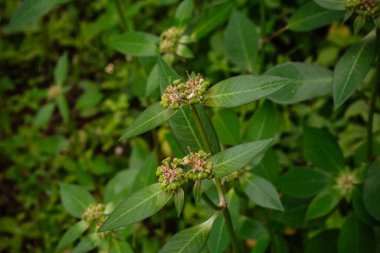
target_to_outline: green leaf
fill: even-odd
[[[344,1],[340,0],[314,0],[318,5],[327,9],[334,10],[345,10],[344,3]]]
[[[305,217],[309,202],[308,200],[292,198],[285,195],[280,198],[285,211],[274,211],[270,213],[270,219],[272,220],[293,228],[305,228]]]
[[[42,107],[38,111],[33,123],[34,127],[37,128],[44,127],[49,122],[51,118],[55,108],[55,104],[53,103],[49,103],[47,104],[46,104]]]
[[[276,152],[271,149],[269,149],[265,154],[261,162],[256,166],[252,169],[252,172],[257,175],[273,183],[278,177],[279,169],[279,159],[276,153]]]
[[[222,144],[229,145],[236,145],[240,143],[241,142],[240,131],[240,124],[239,119],[235,111],[230,109],[222,109],[224,110],[219,110],[215,112],[212,118],[212,121],[216,131],[219,139],[221,140]]]
[[[183,209],[184,203],[184,192],[182,188],[180,188],[175,192],[174,197],[174,201],[177,213],[177,217],[179,217],[181,214]]]
[[[95,89],[88,89],[82,94],[76,102],[76,106],[75,104],[76,109],[82,110],[91,109],[95,107],[100,102],[103,97],[103,95],[99,90]]]
[[[97,234],[91,234],[80,241],[78,245],[70,252],[73,253],[81,253],[88,252],[95,248],[100,242],[100,241]]]
[[[198,40],[209,33],[209,32],[215,28],[220,24],[227,19],[232,9],[233,5],[232,3],[223,3],[213,7],[212,9],[208,11],[202,16],[200,18],[195,27],[191,36],[194,40]]]
[[[365,179],[363,193],[364,193],[363,198],[364,204],[370,214],[379,221],[380,221],[380,183],[379,185],[380,179],[380,164],[378,163],[374,163],[369,169],[367,178]]]
[[[314,166],[327,172],[336,174],[345,168],[346,164],[342,152],[334,138],[330,133],[324,130],[307,126],[304,126],[304,151],[307,158]]]
[[[169,123],[173,134],[177,142],[181,149],[185,154],[188,153],[188,147],[193,151],[208,150],[207,144],[202,140],[201,135],[198,129],[190,108],[187,106],[182,106],[178,111],[170,120]],[[195,107],[199,116],[204,130],[205,130],[207,139],[211,146],[211,152],[215,153],[220,151],[220,145],[214,128],[204,110],[202,105],[198,103]]]
[[[375,221],[370,214],[364,203],[363,188],[364,188],[362,184],[355,186],[353,191],[352,194],[352,200],[353,208],[355,212],[356,215],[361,222],[367,225],[375,224],[374,223]]]
[[[292,168],[284,174],[279,177],[275,184],[278,189],[284,193],[290,196],[298,198],[305,198],[316,195],[324,189],[328,185],[330,181],[330,177],[324,173],[320,171],[314,169],[304,168]]]
[[[146,96],[148,96],[154,92],[160,85],[159,79],[158,66],[156,63],[153,68],[151,70],[148,77],[146,88]]]
[[[194,184],[193,191],[193,195],[196,203],[198,203],[200,200],[202,195],[205,190],[205,188],[201,180],[196,180]]]
[[[226,150],[219,152],[207,160],[213,163],[213,170],[219,178],[220,177],[227,176],[233,172],[239,170],[255,157],[265,151],[269,147],[272,142],[272,138],[268,139],[237,145]]]
[[[125,140],[136,136],[146,132],[156,127],[171,118],[177,111],[162,107],[158,101],[144,110],[130,126],[126,130],[120,140]]]
[[[172,196],[172,193],[164,191],[160,188],[160,183],[156,183],[145,188],[135,193],[128,198],[124,201],[111,213],[102,226],[99,230],[99,232],[107,231],[113,229],[124,227],[128,225],[142,220],[151,216],[160,210],[169,200]]]
[[[141,32],[134,31],[130,31],[123,34],[112,37],[107,41],[107,44],[119,52],[133,56],[143,57],[146,56],[153,56],[157,55],[157,45],[159,38],[152,34]]]
[[[266,72],[267,75],[291,79],[289,84],[278,91],[270,95],[268,98],[277,103],[284,104],[291,104],[296,103],[313,98],[325,95],[332,91],[332,72],[326,68],[316,65],[294,62],[290,62],[275,66]]]
[[[69,1],[67,0],[26,0],[21,3],[13,14],[9,23],[5,28],[5,32],[12,33],[22,31],[27,29],[30,24],[40,19],[56,6],[60,4]]]
[[[65,124],[66,122],[66,125],[69,121],[69,106],[68,106],[66,98],[65,99],[64,95],[59,95],[61,96],[57,97],[57,106],[62,117]]]
[[[194,56],[191,50],[186,46],[182,44],[177,45],[176,54],[181,57],[189,59],[194,58]]]
[[[194,7],[194,3],[193,0],[183,0],[178,6],[175,13],[175,19],[179,26],[183,26],[185,22],[189,20],[191,18],[193,11]]]
[[[344,224],[339,236],[338,243],[338,253],[358,253],[371,252],[375,252],[376,246],[375,236],[372,227],[363,224],[353,215],[347,218],[345,225]]]
[[[133,251],[130,246],[126,241],[114,240],[113,239],[111,245],[110,249],[110,253],[133,253]]]
[[[255,65],[258,61],[259,34],[255,26],[252,21],[238,11],[233,11],[226,29],[225,34],[225,41],[226,53],[229,58],[244,71],[248,71],[250,73],[254,73]]]
[[[80,237],[88,228],[90,224],[88,222],[81,220],[67,230],[61,238],[56,249],[56,251],[60,251],[69,245]]]
[[[174,235],[164,246],[159,252],[160,253],[195,253],[200,252],[206,243],[211,229],[216,216],[215,215],[203,223],[193,227],[185,229]]]
[[[265,101],[263,105],[257,110],[251,119],[247,123],[245,135],[245,140],[249,141],[253,141],[263,139],[274,137],[279,127],[279,116],[275,108],[274,104],[269,101]]]
[[[334,71],[333,86],[333,94],[335,109],[336,109],[340,106],[353,94],[356,89],[362,82],[370,69],[375,58],[376,53],[375,38],[371,34],[365,38],[358,43],[354,45],[340,58],[336,66]]]
[[[293,31],[299,32],[310,31],[323,26],[330,24],[335,21],[340,21],[344,16],[345,12],[343,11],[329,10],[321,7],[312,1],[311,1],[301,6],[294,14],[293,14],[288,23],[287,28]]]
[[[71,215],[77,218],[82,218],[82,215],[85,209],[92,204],[95,203],[95,200],[91,194],[83,187],[76,185],[68,184],[64,183],[60,183],[60,197],[63,205],[67,212]]]
[[[318,234],[308,241],[306,245],[305,253],[337,253],[337,246],[338,234],[339,236],[338,230],[327,230]]]
[[[329,188],[317,195],[312,201],[309,206],[307,211],[306,218],[308,220],[316,218],[323,216],[327,214],[335,208],[339,202],[341,198],[340,194],[338,190],[333,188]]]
[[[157,180],[156,173],[156,169],[158,165],[156,156],[155,152],[151,152],[150,154],[145,157],[145,159],[144,163],[140,168],[136,168],[138,171],[135,178],[134,179],[132,190],[134,192],[156,182]]]
[[[268,181],[256,175],[252,174],[248,174],[247,176],[243,178],[242,183],[244,191],[251,200],[256,204],[263,207],[282,211],[284,210],[275,187]]]
[[[109,203],[112,202],[114,206],[118,205],[125,197],[126,196],[130,195],[132,191],[132,187],[134,186],[135,178],[139,171],[136,169],[126,169],[128,170],[123,170],[119,172],[110,180],[106,186],[104,195],[105,197],[105,203]]]
[[[157,57],[158,70],[160,87],[160,88],[162,94],[163,92],[168,85],[173,81],[179,79],[183,80],[182,79],[182,77],[177,74],[173,69],[173,68],[168,65],[161,57]]]
[[[66,79],[68,72],[68,57],[66,52],[60,56],[54,70],[54,80],[56,85],[63,85]]]
[[[275,92],[284,86],[289,84],[289,80],[283,78],[268,76],[261,76],[241,75],[239,76],[233,77],[222,81],[212,86],[206,93],[206,99],[205,104],[209,106],[218,107],[233,107],[245,104],[265,97]]]

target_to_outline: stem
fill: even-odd
[[[116,6],[117,7],[118,15],[121,21],[121,25],[124,32],[125,31],[126,33],[127,29],[127,23],[124,15],[122,6],[120,0],[115,0]]]
[[[214,182],[218,192],[219,196],[219,206],[220,210],[223,210],[223,213],[230,239],[235,253],[239,253],[239,250],[237,238],[234,231],[232,223],[231,216],[228,209],[226,199],[225,201],[225,196],[224,191],[220,178],[215,178]],[[211,153],[211,149],[204,129],[201,123],[200,118],[194,106],[190,104],[190,108],[192,113],[192,115],[195,121],[203,142],[208,150],[206,151]],[[205,198],[203,199],[209,204]],[[206,196],[205,194],[202,196]],[[212,202],[211,203],[214,205]]]
[[[194,119],[201,136],[203,144],[204,144],[206,148],[208,153],[211,153],[211,147],[207,139],[205,131],[201,123],[200,118],[198,114],[194,105],[191,104],[189,105],[192,113],[193,119]]]
[[[373,155],[373,125],[374,113],[376,104],[376,100],[377,90],[380,85],[380,76],[379,71],[376,71],[376,77],[373,83],[371,98],[369,106],[370,106],[368,114],[367,135],[367,158],[369,162],[372,161]],[[379,70],[380,68],[380,28],[376,29],[376,40],[377,50],[376,69]]]
[[[263,72],[264,71],[265,59],[265,45],[264,40],[266,33],[265,14],[266,11],[265,6],[265,0],[260,0],[260,25],[261,43],[261,56],[260,69],[259,73]]]

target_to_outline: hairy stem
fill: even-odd
[[[225,196],[224,191],[220,178],[215,178],[214,182],[218,192],[219,196],[219,206],[220,210],[223,210],[223,213],[227,228],[228,233],[235,253],[239,253],[239,250],[237,238],[234,231],[232,223],[231,216],[228,209],[226,199],[225,201]],[[204,142],[205,147],[207,148],[207,152],[211,153],[211,147],[206,135],[206,133],[201,123],[201,122],[200,118],[194,106],[193,105],[189,105],[192,112],[192,115],[195,121],[203,142]],[[208,203],[206,199],[206,203]],[[205,196],[205,194],[202,195]]]
[[[380,67],[380,28],[376,29],[376,44],[377,48],[376,67],[377,71],[376,72],[376,77],[373,83],[372,92],[369,106],[370,106],[368,114],[367,135],[367,158],[369,162],[372,161],[373,155],[373,122],[376,103],[376,99],[378,87],[380,87],[380,75],[379,71]]]

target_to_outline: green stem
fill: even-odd
[[[194,105],[191,104],[189,105],[192,113],[193,119],[194,119],[201,136],[202,140],[203,143],[207,150],[205,150],[209,153],[211,153],[211,147],[207,139],[207,137],[204,129],[201,123],[200,117],[199,116]]]
[[[217,189],[219,196],[219,202],[220,200],[219,206],[223,212],[224,217],[231,242],[235,253],[239,253],[239,250],[237,238],[234,231],[232,223],[231,216],[228,209],[226,199],[225,201],[225,196],[224,191],[220,178],[215,178],[215,185]],[[209,143],[207,138],[206,133],[201,123],[200,118],[194,106],[193,105],[189,105],[192,113],[192,115],[195,121],[203,142],[204,142],[205,147],[207,148],[207,152],[211,153],[211,147]],[[207,204],[207,199],[206,202]]]
[[[261,73],[264,71],[265,61],[265,46],[264,39],[266,35],[266,31],[265,16],[266,9],[265,8],[265,0],[260,0],[260,25],[261,43],[261,56],[260,69],[259,73]]]
[[[370,106],[368,114],[367,135],[367,158],[369,162],[372,161],[373,155],[373,122],[376,103],[376,99],[378,87],[380,87],[380,75],[379,71],[376,71],[376,77],[373,83],[371,98],[369,106]],[[376,29],[376,40],[377,50],[376,69],[379,70],[380,68],[380,29]]]
[[[124,32],[128,31],[127,30],[127,23],[124,15],[122,6],[120,0],[115,0],[116,5],[118,13],[118,15],[121,21],[121,25]]]

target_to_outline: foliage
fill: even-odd
[[[0,85],[0,160],[5,168],[1,174],[0,252],[202,252],[377,252],[380,247],[380,126],[380,104],[378,98],[380,82],[380,2],[375,0],[347,0],[237,1],[149,0],[143,1],[101,0],[97,1],[39,0],[1,2]]]

